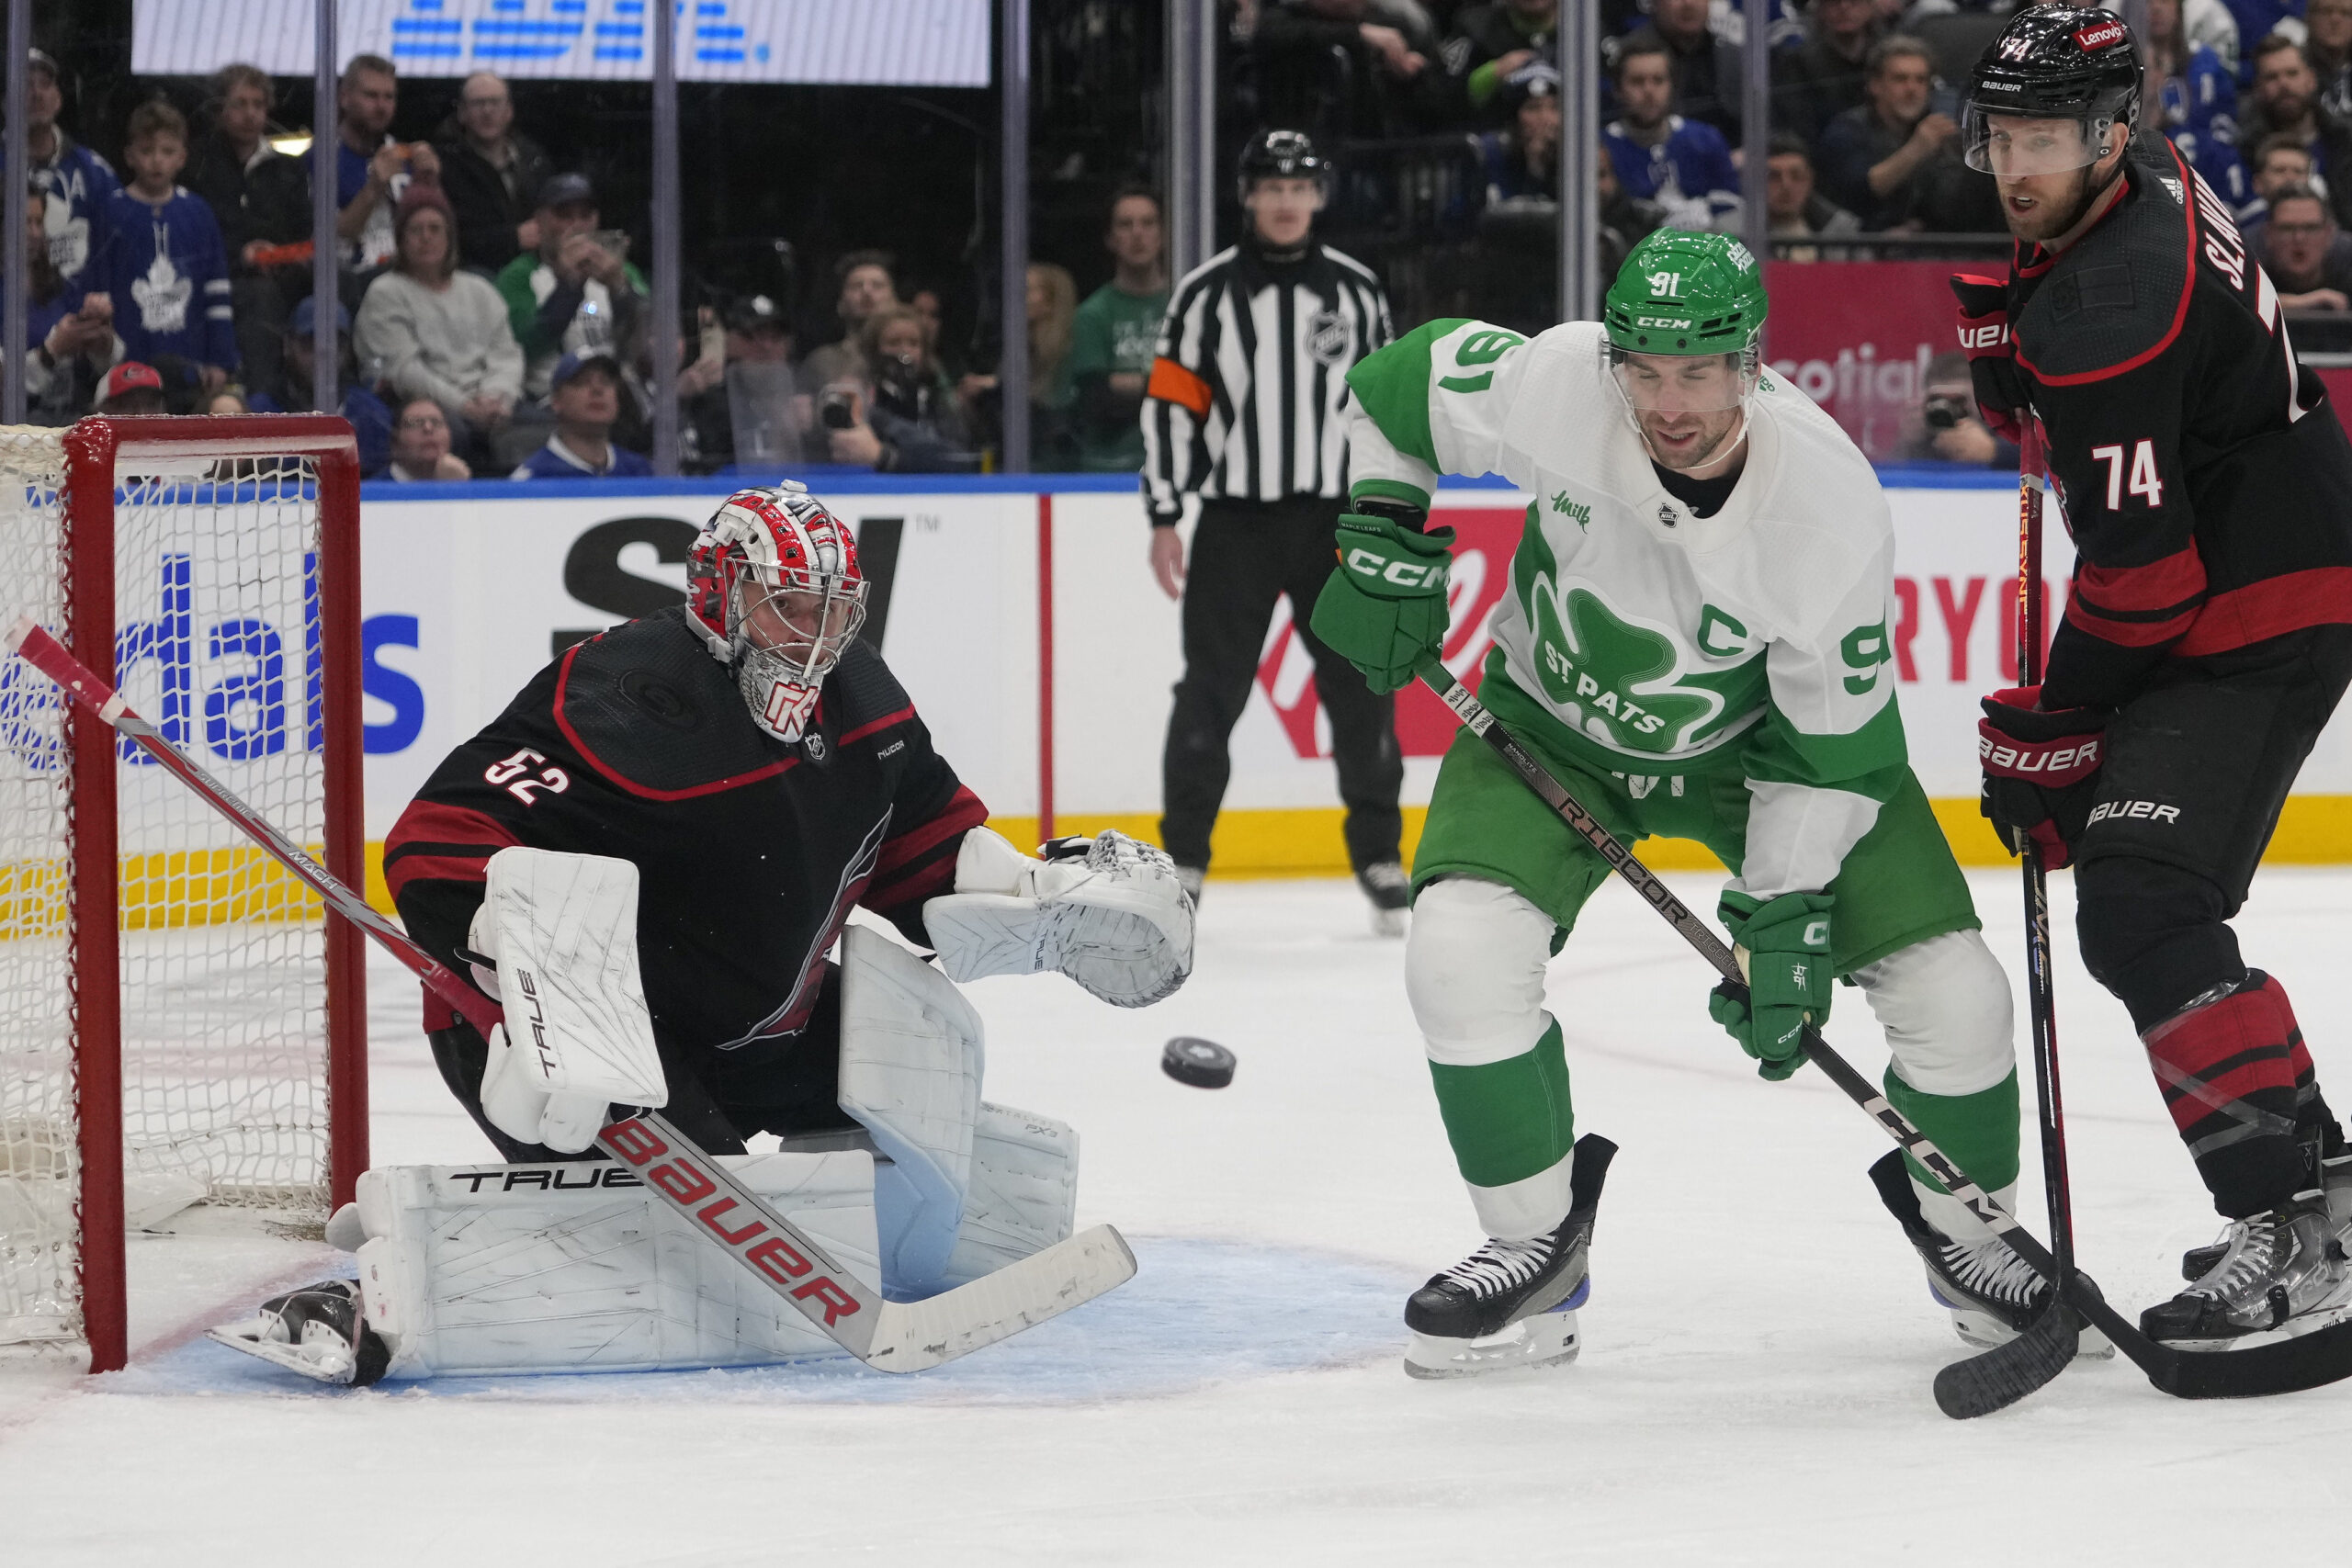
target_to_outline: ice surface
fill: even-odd
[[[0,1562],[252,1564],[328,1553],[340,1563],[504,1564],[581,1558],[668,1564],[1405,1562],[1780,1563],[2049,1562],[2143,1564],[2178,1551],[2330,1562],[2352,1541],[2352,1386],[2262,1402],[2192,1404],[2158,1395],[2127,1362],[2079,1366],[2016,1411],[1963,1426],[1935,1411],[1928,1379],[1961,1350],[1863,1174],[1883,1138],[1815,1074],[1769,1086],[1704,1016],[1705,971],[1622,888],[1604,891],[1551,973],[1584,1129],[1622,1144],[1600,1218],[1582,1359],[1563,1371],[1425,1384],[1400,1372],[1402,1293],[1477,1239],[1439,1128],[1401,981],[1401,947],[1369,937],[1361,896],[1341,883],[1211,885],[1194,978],[1175,998],[1140,1013],[1104,1009],[1057,977],[985,980],[971,991],[990,1029],[989,1098],[1070,1120],[1085,1140],[1080,1224],[1114,1221],[1136,1242],[1140,1277],[1101,1303],[931,1374],[894,1379],[836,1363],[698,1374],[451,1381],[356,1393],[316,1389],[191,1337],[282,1283],[334,1266],[323,1246],[183,1215],[177,1235],[133,1241],[135,1364],[97,1381],[25,1362],[0,1364]],[[2084,976],[2062,934],[2058,999],[2082,1256],[2113,1299],[2136,1308],[2174,1290],[2178,1252],[2216,1228],[2120,1010]],[[2267,871],[2240,924],[2247,956],[2288,984],[2325,1080],[2352,1085],[2352,1001],[2340,993],[2352,872]],[[382,1163],[479,1159],[482,1143],[443,1090],[417,1032],[413,988],[379,968],[372,996],[376,1157]],[[1232,1088],[1197,1091],[1158,1072],[1159,1045],[1180,1032],[1219,1040],[1240,1057]],[[1972,876],[1996,953],[2019,970],[2016,880]],[[1883,1065],[1866,1006],[1844,991],[1829,1033],[1868,1072]],[[1711,879],[1675,878],[1686,899],[1713,902]]]

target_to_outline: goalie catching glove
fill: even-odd
[[[1831,1006],[1830,939],[1832,897],[1825,893],[1789,893],[1763,902],[1740,892],[1724,892],[1717,913],[1734,939],[1735,953],[1749,986],[1744,999],[1724,983],[1709,995],[1709,1012],[1759,1065],[1758,1076],[1772,1082],[1792,1076],[1804,1063],[1802,1035],[1804,1023],[1825,1024]]]
[[[923,905],[923,919],[944,973],[959,984],[988,976],[1058,971],[1106,1002],[1124,1007],[1143,1007],[1173,993],[1190,974],[1193,952],[1193,907],[1164,852],[1113,830],[1091,839],[1060,839],[1042,847],[1043,860],[1024,855],[994,831],[978,828],[967,833],[958,854],[955,893],[932,898]]]

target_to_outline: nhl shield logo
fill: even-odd
[[[1317,313],[1309,320],[1307,338],[1309,352],[1317,363],[1327,367],[1340,364],[1346,355],[1351,335],[1347,321],[1337,311],[1324,310]]]
[[[811,730],[804,736],[802,743],[805,752],[812,762],[821,765],[827,761],[829,747],[821,731]]]

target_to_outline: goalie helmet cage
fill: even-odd
[[[216,820],[203,803],[18,660],[0,671],[0,1343],[87,1344],[91,1371],[121,1368],[128,1353],[124,1229],[131,1213],[198,1200],[319,1218],[350,1197],[368,1159],[363,939]],[[85,418],[66,431],[0,427],[0,614],[31,613],[93,670],[351,886],[363,886],[357,459],[350,426],[332,415]]]

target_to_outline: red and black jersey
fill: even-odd
[[[439,960],[455,964],[483,892],[487,859],[509,844],[627,858],[639,869],[639,960],[654,1032],[665,1056],[684,1061],[794,1035],[815,1006],[828,953],[854,906],[864,905],[924,944],[922,900],[950,891],[963,834],[986,821],[986,809],[937,753],[908,695],[872,649],[854,642],[825,682],[811,728],[797,744],[778,741],[756,728],[729,671],[712,659],[679,608],[623,625],[571,649],[532,680],[495,720],[448,756],[403,813],[386,843],[386,878],[408,931]],[[449,1013],[427,994],[427,1029],[447,1027]]]
[[[2060,254],[2019,244],[2008,281],[2008,319],[2078,557],[2071,594],[2050,656],[2041,701],[2049,707],[2120,705],[2140,693],[2165,663],[2233,654],[2315,626],[2352,622],[2352,448],[2319,380],[2295,359],[2275,288],[2245,247],[2227,210],[2168,144],[2144,161],[2126,163],[2126,191],[2078,241]]]

